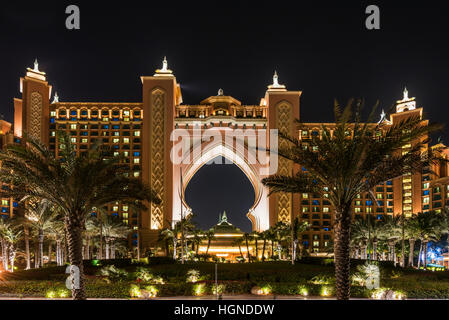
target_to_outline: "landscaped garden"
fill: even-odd
[[[164,258],[151,258],[139,262],[128,259],[114,260],[84,260],[86,294],[88,298],[151,298],[177,296],[216,295],[215,274],[215,264],[206,262],[179,264]],[[273,295],[291,295],[307,297],[333,297],[335,281],[333,259],[305,258],[302,262],[292,265],[288,262],[275,262],[235,264],[224,263],[218,265],[217,279],[218,287],[218,294],[228,295],[239,294]],[[353,260],[351,268],[352,280],[351,297],[364,298],[380,298],[381,293],[391,290],[392,299],[415,298],[449,298],[449,271],[435,272],[411,269],[394,268],[390,262],[380,263],[381,276],[379,289],[368,290],[358,275],[362,262]],[[65,288],[65,267],[55,267],[26,270],[10,273],[4,273],[0,282],[0,296],[63,298],[70,297],[70,291]]]

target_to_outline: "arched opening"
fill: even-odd
[[[254,229],[251,222],[247,216],[248,210],[254,205],[255,199],[255,193],[254,188],[250,181],[242,170],[236,165],[220,156],[215,158],[200,168],[190,180],[185,190],[185,199],[195,216],[194,220],[200,229],[207,230],[218,223],[219,215],[225,210],[228,218],[228,221],[245,232],[250,232]]]

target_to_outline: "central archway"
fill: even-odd
[[[251,232],[253,229],[251,220],[245,215],[253,205],[255,200],[255,194],[254,189],[250,181],[242,171],[228,159],[221,157],[217,157],[199,169],[186,186],[185,195],[186,202],[195,214],[194,221],[202,230],[206,230],[217,224],[220,214],[226,211],[228,221],[245,232]]]
[[[212,143],[201,149],[201,152],[187,165],[181,165],[182,173],[182,186],[180,180],[175,178],[175,186],[178,191],[173,199],[174,203],[173,222],[180,221],[181,213],[180,199],[182,194],[182,211],[184,216],[189,215],[192,211],[185,199],[185,194],[186,188],[193,176],[206,164],[218,157],[229,159],[242,171],[250,182],[254,190],[254,202],[246,214],[252,225],[252,231],[262,231],[268,229],[270,224],[268,197],[268,191],[262,184],[258,166],[250,164],[245,160],[245,156],[231,146],[226,145],[226,143]],[[175,175],[178,173],[175,171]]]

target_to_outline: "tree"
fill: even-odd
[[[426,270],[427,264],[427,249],[429,241],[439,241],[442,235],[448,231],[444,228],[445,222],[445,215],[442,213],[436,213],[435,211],[431,211],[426,213],[419,213],[412,217],[411,219],[415,220],[416,225],[418,238],[421,242],[420,247],[420,252],[418,262],[418,267],[420,267],[421,259],[421,252],[423,252],[424,259],[423,263]]]
[[[45,199],[41,200],[36,200],[34,201],[29,201],[25,208],[25,217],[29,222],[30,229],[36,231],[38,246],[38,267],[43,267],[43,251],[44,239],[47,234],[52,230],[53,226],[60,218],[50,202]]]
[[[306,171],[300,170],[294,175],[274,175],[263,179],[262,183],[270,188],[270,194],[277,192],[323,194],[326,187],[334,213],[334,252],[337,299],[350,299],[350,257],[349,253],[351,214],[352,204],[357,195],[372,191],[374,187],[394,178],[410,173],[419,172],[437,157],[426,147],[429,141],[427,137],[429,132],[439,129],[441,126],[423,122],[421,117],[412,116],[390,126],[384,126],[384,122],[374,123],[375,106],[365,123],[361,122],[362,101],[357,101],[354,108],[354,101],[350,100],[343,110],[336,101],[335,106],[335,125],[322,125],[320,134],[312,135],[310,139],[298,139],[281,131],[280,136],[284,143],[280,144],[278,154],[285,159],[293,162],[297,168],[303,167]],[[404,144],[412,144],[408,153],[399,152]],[[304,129],[299,122],[299,130]]]
[[[18,248],[17,249],[17,244],[21,239],[23,231],[21,229],[19,225],[14,225],[10,223],[2,223],[0,226],[0,230],[1,234],[0,235],[2,242],[2,248],[4,248],[4,257],[3,255],[4,262],[4,266],[5,270],[8,270],[8,262],[9,264],[9,271],[14,273],[14,263]]]
[[[302,254],[301,234],[306,231],[310,228],[310,226],[309,222],[305,221],[300,221],[298,217],[296,217],[293,222],[292,227],[291,225],[292,231],[292,235],[293,235],[291,240],[293,244],[292,258],[293,264],[296,259],[298,245],[300,249],[299,259],[300,258],[301,260]]]
[[[388,259],[396,264],[396,252],[395,248],[397,243],[401,237],[401,216],[394,216],[386,215],[382,217],[381,224],[382,233],[383,237],[387,243],[389,248]]]
[[[114,245],[116,240],[121,239],[126,239],[131,231],[130,227],[122,222],[119,217],[108,215],[110,216],[103,216],[102,221],[103,221],[102,226],[102,232],[105,238],[105,242],[106,246],[105,247],[106,259],[115,259],[115,247]]]
[[[71,142],[69,135],[63,132],[57,132],[58,156],[37,140],[26,136],[22,144],[11,144],[0,152],[0,160],[2,164],[0,171],[0,181],[9,186],[15,186],[1,191],[1,195],[6,198],[46,200],[61,211],[64,217],[67,240],[69,261],[72,266],[71,270],[72,276],[79,270],[79,288],[72,286],[72,297],[76,299],[86,299],[85,292],[82,258],[82,235],[87,215],[94,208],[100,208],[108,204],[118,201],[124,203],[145,202],[159,202],[160,200],[152,190],[138,178],[134,178],[131,174],[129,165],[120,162],[121,157],[113,157],[110,149],[97,144],[84,153],[77,155],[75,147]]]
[[[211,243],[211,241],[215,240],[215,234],[213,230],[209,230],[205,232],[204,231],[204,236],[205,236],[207,240],[207,244],[206,255],[208,255],[209,250]]]
[[[248,262],[250,263],[252,262],[249,248],[249,242],[251,239],[251,235],[248,233],[244,233],[243,238],[244,239],[247,250],[247,251]]]

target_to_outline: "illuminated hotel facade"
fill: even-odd
[[[320,134],[322,123],[304,123],[304,127],[298,132],[293,119],[300,119],[300,101],[301,91],[290,91],[280,84],[276,73],[259,105],[244,105],[237,99],[224,95],[222,90],[197,105],[183,105],[180,85],[164,58],[163,66],[152,76],[142,76],[142,101],[126,103],[82,102],[61,102],[56,94],[52,95],[52,88],[36,61],[34,68],[28,68],[25,76],[20,79],[20,91],[23,97],[14,99],[14,121],[13,125],[1,119],[1,144],[20,143],[24,133],[39,139],[57,154],[56,131],[61,130],[68,132],[79,153],[86,151],[94,141],[99,140],[111,147],[116,155],[122,155],[130,167],[132,174],[146,182],[158,193],[162,201],[160,205],[150,205],[146,212],[132,212],[129,207],[116,203],[105,208],[108,213],[119,217],[134,229],[131,241],[134,246],[140,241],[141,248],[148,248],[155,245],[160,230],[179,220],[182,214],[187,214],[191,211],[184,197],[186,187],[190,180],[203,165],[217,156],[232,158],[249,179],[255,191],[255,202],[246,214],[251,221],[254,231],[263,231],[280,221],[289,222],[296,217],[309,222],[312,228],[302,236],[303,245],[312,252],[319,252],[329,245],[332,237],[332,209],[325,193],[323,197],[312,194],[276,194],[268,196],[268,191],[260,182],[266,174],[262,173],[267,164],[260,161],[249,163],[247,154],[237,150],[235,142],[227,143],[220,141],[200,141],[201,153],[198,157],[182,163],[172,163],[171,152],[178,142],[171,137],[174,129],[181,129],[195,136],[195,129],[201,133],[211,129],[221,134],[234,130],[254,129],[258,133],[275,129],[290,133],[304,140]],[[425,171],[421,173],[398,178],[376,187],[374,191],[377,204],[364,194],[354,201],[353,210],[354,216],[397,214],[404,212],[407,216],[417,212],[442,209],[449,204],[449,186],[447,164],[432,168],[439,174],[438,178]],[[418,107],[414,98],[410,98],[405,90],[403,99],[397,102],[396,111],[387,118],[383,113],[380,120],[384,127],[391,126],[405,118],[418,115],[422,117],[423,109]],[[277,173],[288,175],[304,168],[293,166],[283,159],[277,159]],[[17,203],[9,199],[2,199],[1,215],[12,216],[17,208]],[[410,146],[405,145],[402,152],[406,152]],[[196,149],[194,142],[189,148]],[[331,127],[335,124],[324,124]]]

